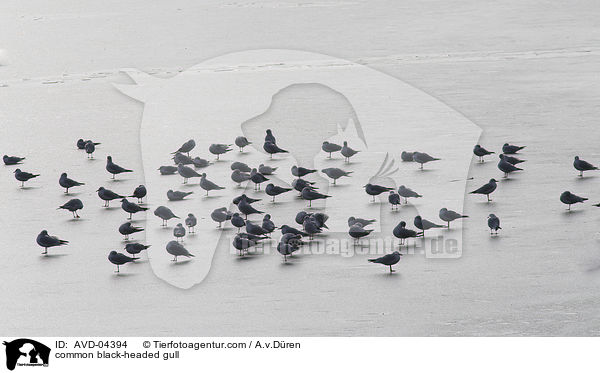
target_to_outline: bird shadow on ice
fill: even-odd
[[[121,208],[116,206],[112,206],[106,207],[102,206],[101,212],[102,211],[107,211],[119,209]]]
[[[597,177],[593,176],[587,176],[583,177],[577,177],[577,181],[593,180]]]
[[[175,266],[185,265],[190,263],[193,261],[191,260],[184,260],[182,261],[172,261],[172,263],[171,264]]]
[[[25,187],[20,187],[19,190],[30,190],[39,189],[42,187],[36,186],[23,186]]]
[[[119,183],[129,181],[129,179],[108,179],[111,181],[115,183]]]
[[[572,210],[564,210],[563,213],[564,216],[571,216],[579,214],[584,212],[584,210],[576,210],[570,209]]]
[[[66,197],[71,197],[80,195],[82,193],[76,192],[74,193],[63,193],[63,196]]]
[[[66,222],[73,223],[75,222],[90,221],[90,219],[84,218],[73,218],[66,220]]]
[[[220,195],[203,195],[202,198],[203,199],[205,200],[214,199],[222,198],[224,196]]]
[[[49,259],[59,258],[65,256],[70,255],[68,254],[64,253],[61,253],[57,254],[46,254],[41,256],[42,260]]]
[[[335,184],[329,183],[329,188],[340,189],[348,188],[354,186],[351,184]]]
[[[114,274],[112,277],[113,279],[124,278],[138,275],[136,273],[124,272],[116,272],[118,273],[114,273]]]
[[[287,161],[289,159],[285,158],[279,158],[275,157],[273,158],[269,158],[266,162],[270,163],[274,163],[283,161]]]

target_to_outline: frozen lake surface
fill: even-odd
[[[578,178],[571,162],[575,155],[600,164],[597,68],[599,61],[598,5],[591,1],[571,5],[537,1],[517,1],[486,5],[473,1],[419,3],[345,1],[320,3],[272,2],[165,2],[149,8],[144,2],[115,3],[110,7],[62,2],[51,7],[43,2],[5,2],[0,18],[7,28],[0,69],[0,152],[28,157],[21,169],[43,174],[20,190],[12,174],[15,167],[0,167],[1,219],[4,253],[0,267],[3,295],[1,304],[5,335],[190,335],[397,336],[600,335],[599,305],[600,271],[598,228],[600,210],[590,205],[600,202],[599,174]],[[417,254],[404,256],[392,277],[383,268],[367,262],[368,255],[300,255],[287,265],[276,251],[239,259],[225,242],[214,253],[212,269],[202,283],[184,291],[157,278],[144,252],[140,262],[123,267],[120,277],[106,258],[109,251],[125,246],[117,229],[126,216],[114,201],[112,209],[103,209],[95,191],[101,185],[126,194],[155,175],[144,175],[140,134],[144,105],[120,93],[112,84],[132,82],[118,70],[131,66],[167,78],[208,58],[229,52],[259,48],[283,48],[316,51],[366,65],[402,80],[448,105],[482,128],[481,145],[497,152],[505,141],[526,145],[524,171],[501,184],[488,205],[481,196],[466,196],[463,255],[460,259],[429,259]],[[56,207],[68,200],[57,183],[63,171],[86,185],[72,191],[86,205],[78,222]],[[419,175],[414,164],[401,164],[396,183],[417,180],[423,185],[436,181],[446,164],[441,162]],[[262,120],[292,120],[330,112],[293,112],[307,102],[300,92],[282,101],[284,110]],[[492,177],[501,177],[493,159],[481,165],[472,160],[466,191],[474,190]],[[42,228],[71,242],[68,246],[50,250],[52,255],[42,257],[34,239]],[[73,146],[80,136],[103,142],[92,162]],[[568,213],[557,197],[566,189],[591,199]],[[277,215],[293,217],[306,204],[291,195],[283,197]],[[136,170],[112,182],[104,168],[107,153],[120,165]],[[150,235],[166,238],[172,231],[160,229],[157,217],[134,216]],[[490,238],[485,219],[491,211],[501,218],[503,230],[497,238]],[[356,200],[358,215],[377,216],[379,207],[366,197]],[[202,212],[202,192],[196,185],[188,206]],[[344,110],[332,96],[314,94],[339,112]],[[411,222],[416,210],[404,206],[396,216]],[[202,235],[185,239],[191,250],[200,251]],[[165,139],[173,150],[188,137],[172,135]],[[204,258],[200,255],[190,263],[167,267],[182,272]],[[180,176],[172,176],[172,187],[182,189]],[[415,207],[437,209],[422,198]],[[233,151],[224,159],[237,161],[243,157]],[[231,144],[238,132],[220,135]],[[281,166],[287,176],[290,161],[282,160]],[[206,148],[192,152],[209,159]],[[151,248],[163,256],[163,243]],[[164,201],[148,201],[151,210]],[[172,203],[173,210],[189,210]],[[143,242],[143,233],[133,237]]]

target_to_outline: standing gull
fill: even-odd
[[[490,228],[490,233],[491,235],[495,233],[497,235],[499,229],[503,229],[500,227],[500,221],[498,217],[494,214],[490,214],[488,217],[487,223],[489,228]]]
[[[400,239],[400,245],[403,245],[405,241],[409,238],[414,238],[423,236],[423,232],[417,232],[413,230],[409,229],[406,228],[406,222],[402,221],[393,229],[393,234],[395,237]]]
[[[219,156],[228,152],[232,150],[232,149],[228,147],[231,145],[223,144],[211,144],[209,147],[209,152],[215,155],[216,155],[216,159],[219,160]]]
[[[260,236],[268,234],[269,233],[271,233],[262,227],[262,226],[255,224],[248,220],[245,227],[247,233]]]
[[[133,262],[140,258],[133,258],[117,252],[113,250],[109,253],[108,258],[109,261],[117,266],[117,270],[114,272],[119,273],[120,271],[119,265],[120,266],[130,262]]]
[[[328,142],[329,141],[324,141],[322,144],[322,150],[330,155],[328,155],[328,159],[332,157],[332,153],[336,152],[341,151],[342,148],[343,147],[337,144]]]
[[[360,152],[349,147],[347,141],[343,141],[343,146],[341,150],[341,154],[342,154],[344,158],[346,163],[348,163],[350,162],[350,158]]]
[[[276,171],[278,167],[272,167],[261,163],[258,168],[258,172],[264,175],[271,175]]]
[[[286,188],[275,185],[271,183],[266,186],[265,191],[266,194],[272,197],[272,202],[275,202],[275,196],[292,190],[292,188]]]
[[[271,215],[266,213],[263,219],[261,227],[269,234],[272,233],[275,229],[276,227],[274,223],[271,219]]]
[[[382,264],[388,266],[391,274],[395,271],[391,267],[396,264],[400,261],[402,254],[397,251],[394,251],[393,253],[385,255],[379,258],[373,259],[368,259],[369,262]]]
[[[214,221],[218,223],[218,228],[222,228],[222,223],[226,221],[231,219],[232,215],[232,213],[228,211],[226,207],[222,207],[222,208],[215,209],[211,214],[211,219]]]
[[[447,208],[442,208],[439,212],[439,218],[443,221],[447,222],[447,228],[450,229],[450,222],[462,218],[469,218],[467,217],[469,216],[460,214],[452,210],[448,210]]]
[[[309,207],[311,207],[312,200],[323,199],[330,198],[331,196],[319,193],[309,187],[305,187],[302,191],[301,196],[302,194],[302,198],[309,201]]]
[[[179,241],[180,237],[182,242],[183,241],[183,237],[186,235],[186,231],[182,224],[183,223],[178,223],[174,228],[173,230],[173,234],[177,241]]]
[[[525,162],[525,160],[521,160],[521,159],[504,154],[503,159],[509,163],[513,165],[517,165],[517,164]]]
[[[284,153],[288,153],[288,151],[278,147],[276,144],[268,141],[266,141],[263,146],[263,148],[269,155],[270,153],[270,158],[273,158],[273,154]]]
[[[258,172],[256,168],[252,168],[250,175],[250,178],[255,185],[255,187],[254,185],[255,190],[260,190],[260,185],[261,183],[269,180],[269,179],[259,172]]]
[[[525,148],[525,146],[521,146],[511,145],[507,143],[505,143],[502,148],[503,153],[506,154],[515,154],[519,151]]]
[[[403,185],[401,185],[398,189],[398,194],[402,197],[404,197],[406,205],[408,202],[408,198],[420,198],[423,196],[422,195]]]
[[[50,236],[46,230],[42,230],[37,236],[36,241],[38,245],[44,248],[44,252],[41,254],[47,254],[47,249],[51,247],[66,245],[70,241],[62,240],[55,236]]]
[[[196,144],[194,140],[192,139],[189,140],[183,144],[181,146],[177,151],[171,153],[171,154],[182,153],[186,153],[189,157],[189,152],[194,149],[194,148]]]
[[[138,203],[142,203],[143,199],[147,194],[147,190],[145,186],[144,185],[140,185],[134,190],[133,194],[128,197],[134,197],[138,199]]]
[[[234,237],[234,239],[232,243],[233,247],[238,250],[239,254],[240,255],[244,255],[244,252],[248,250],[251,247],[255,246],[256,242],[247,238],[245,238],[239,234]]]
[[[486,195],[487,197],[487,201],[490,202],[491,200],[489,196],[492,193],[496,190],[497,186],[497,180],[493,179],[490,179],[488,183],[473,191],[469,193],[472,194],[479,194]]]
[[[188,228],[188,230],[190,234],[194,234],[195,232],[195,227],[197,223],[197,220],[195,216],[191,213],[190,212],[185,220],[185,223]]]
[[[165,206],[160,206],[155,209],[154,214],[155,216],[159,217],[162,221],[161,227],[162,226],[167,226],[167,221],[173,218],[175,218],[179,219],[179,217],[174,214],[170,209]]]
[[[364,187],[367,194],[372,196],[373,197],[372,202],[375,202],[375,196],[379,195],[384,192],[388,191],[393,190],[393,188],[381,186],[380,185],[372,184],[371,185],[370,183],[363,186]]]
[[[413,162],[413,156],[414,152],[402,151],[401,156],[401,160],[404,162]]]
[[[246,194],[243,194],[239,196],[234,198],[232,201],[233,204],[238,205],[241,200],[245,200],[248,204],[251,204],[259,201],[262,199],[256,199],[248,197]]]
[[[312,189],[318,189],[317,187],[313,187],[313,184],[315,184],[315,182],[311,182],[300,178],[294,180],[291,184],[293,188],[299,192],[301,192],[304,188],[308,187]]]
[[[196,157],[192,159],[193,166],[196,168],[204,168],[209,166],[210,164],[211,163],[207,160],[199,157]]]
[[[483,157],[487,155],[494,154],[496,153],[489,151],[477,144],[474,148],[473,151],[474,154],[479,157],[479,162],[483,163],[484,161]]]
[[[99,198],[105,201],[104,207],[109,207],[109,203],[111,200],[118,199],[122,199],[126,197],[121,195],[120,195],[110,190],[103,188],[105,187],[100,187],[97,191]]]
[[[274,144],[276,144],[276,139],[272,133],[271,129],[267,129],[266,131],[266,135],[264,141],[266,142],[270,142]]]
[[[181,153],[175,153],[173,160],[176,165],[182,164],[185,165],[194,164],[193,159],[186,155]]]
[[[84,150],[85,148],[86,143],[90,142],[95,145],[99,145],[102,143],[96,142],[91,141],[93,140],[88,140],[78,139],[78,140],[76,143],[77,148],[80,150]]]
[[[135,255],[141,253],[141,251],[146,250],[152,245],[146,245],[139,243],[129,243],[124,247],[125,251],[134,256],[135,259]]]
[[[21,182],[21,187],[23,188],[25,182],[33,178],[40,176],[40,174],[34,174],[27,172],[21,171],[20,169],[16,169],[14,172],[15,178],[16,179]]]
[[[89,141],[87,141],[84,148],[87,155],[88,159],[93,159],[93,154],[95,150],[95,145],[93,142]]]
[[[158,168],[158,169],[161,175],[171,175],[177,172],[177,167],[173,166],[162,166]]]
[[[245,220],[241,217],[239,213],[238,214],[237,212],[233,214],[231,218],[231,223],[234,227],[238,228],[238,234],[240,230],[240,229],[246,225]]]
[[[421,230],[424,236],[425,231],[430,229],[433,228],[442,228],[445,226],[437,224],[422,218],[421,216],[417,215],[414,220],[414,224],[417,228]]]
[[[376,219],[369,219],[357,218],[353,216],[352,216],[348,218],[347,222],[349,227],[350,227],[356,224],[357,223],[361,224],[361,226],[365,227],[377,221]]]
[[[3,161],[5,165],[14,165],[18,164],[24,160],[26,159],[23,157],[12,156],[4,155],[3,157]]]
[[[174,191],[171,189],[167,191],[167,197],[169,201],[180,201],[182,200],[193,193],[192,191],[188,192],[178,191]]]
[[[305,232],[301,231],[297,229],[284,224],[280,228],[283,235],[291,233],[292,234],[304,236],[305,236],[309,235]]]
[[[218,186],[218,185],[210,181],[206,178],[206,172],[201,175],[200,183],[200,187],[206,191],[206,194],[208,197],[209,191],[216,190],[221,190],[226,188],[224,187]]]
[[[130,222],[126,222],[119,226],[118,231],[123,235],[125,240],[129,240],[129,235],[139,232],[144,231],[144,229],[140,227],[133,226]]]
[[[201,177],[201,175],[199,174],[193,169],[180,163],[177,170],[180,175],[184,178],[183,184],[187,184],[188,179],[191,178],[197,177]]]
[[[292,245],[292,244],[281,241],[280,241],[277,246],[277,250],[280,254],[284,256],[284,262],[287,262],[287,255],[292,256],[292,253],[298,250],[299,250],[300,247],[296,245]]]
[[[236,137],[234,142],[237,147],[238,145],[240,153],[241,152],[243,152],[243,148],[251,144],[252,144],[246,137],[242,136],[237,136],[239,137]]]
[[[302,167],[299,167],[295,165],[293,167],[292,165],[291,171],[292,175],[298,177],[302,177],[309,174],[314,173],[318,170],[314,169],[310,169]]]
[[[111,174],[112,174],[112,179],[116,179],[115,178],[116,175],[122,173],[133,172],[132,170],[126,169],[114,163],[113,164],[112,158],[111,156],[107,156],[106,170]]]
[[[251,168],[246,164],[245,163],[236,161],[237,162],[233,162],[230,167],[232,171],[237,169],[238,170],[241,172],[245,172],[249,173],[251,170]]]
[[[326,168],[321,170],[322,173],[326,174],[329,178],[333,179],[333,185],[336,185],[337,178],[338,179],[342,177],[349,177],[352,172],[353,171],[345,171],[341,169],[337,168]]]
[[[574,204],[578,203],[582,203],[587,200],[589,199],[587,198],[578,196],[568,191],[564,191],[560,196],[560,201],[563,203],[568,205],[568,210],[571,210],[571,205]]]
[[[147,249],[151,246],[149,245],[145,245],[141,243],[135,242],[133,243],[129,243],[125,246],[125,250],[135,258],[135,255],[140,253],[145,250],[149,250]]]
[[[390,190],[392,191],[389,191],[388,201],[391,205],[393,210],[394,209],[397,209],[398,207],[401,203],[401,199],[400,195],[395,192],[396,191]]]
[[[598,170],[598,168],[589,163],[584,160],[580,160],[579,156],[575,156],[574,162],[573,165],[576,170],[580,171],[579,177],[583,177],[583,172],[585,171]]]
[[[72,212],[74,218],[79,218],[81,217],[77,214],[77,210],[83,209],[83,204],[81,200],[79,199],[72,199],[67,202],[58,208],[59,209],[64,209],[69,211]]]
[[[426,163],[439,160],[441,159],[433,157],[426,153],[418,152],[414,152],[413,155],[413,161],[419,163],[420,165],[420,169],[423,170],[423,165]]]
[[[359,223],[355,224],[349,228],[348,234],[357,242],[361,239],[360,238],[368,236],[372,231],[373,233],[373,229],[364,229],[362,225]]]
[[[81,183],[67,177],[67,173],[62,173],[59,179],[59,185],[67,190],[64,191],[67,195],[69,191],[69,188],[73,188],[73,187],[85,185],[84,183]]]
[[[504,154],[500,154],[499,156],[500,160],[497,166],[500,171],[504,172],[504,178],[508,178],[509,174],[516,171],[520,171],[524,169],[519,168],[508,162],[504,159],[505,155]]]
[[[264,212],[258,210],[251,206],[251,204],[244,199],[241,199],[237,205],[240,212],[245,215],[246,219],[248,218],[248,215],[255,214],[261,214]]]
[[[303,224],[303,228],[305,232],[309,235],[309,239],[312,240],[315,234],[321,233],[323,231],[322,230],[319,226],[318,222],[311,216],[306,216],[304,221]]]
[[[299,224],[303,224],[304,220],[307,215],[312,215],[305,211],[302,211],[298,212],[295,218],[296,223]]]
[[[135,213],[148,210],[148,208],[142,207],[135,203],[131,202],[130,202],[125,198],[124,198],[120,201],[122,202],[121,206],[122,208],[125,212],[129,213],[129,218],[127,219],[132,219],[132,215]]]
[[[231,178],[240,187],[241,183],[250,180],[251,176],[249,173],[241,172],[240,170],[236,169],[232,171]]]
[[[177,257],[180,256],[190,257],[194,257],[194,255],[189,252],[183,245],[178,242],[173,240],[173,241],[168,242],[166,246],[166,251],[170,254],[174,256],[174,259],[171,261],[177,262]]]

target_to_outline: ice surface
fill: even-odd
[[[600,163],[597,100],[600,90],[597,84],[598,48],[597,7],[593,1],[548,5],[543,1],[514,1],[487,5],[474,1],[403,4],[396,2],[340,2],[339,6],[316,7],[228,6],[224,3],[166,2],[150,8],[145,2],[115,3],[110,14],[94,3],[75,8],[67,0],[50,8],[45,2],[6,2],[0,16],[9,31],[0,45],[6,56],[0,71],[0,144],[1,152],[28,157],[22,169],[43,174],[24,190],[19,189],[10,167],[1,167],[3,258],[1,263],[3,331],[8,335],[572,335],[599,335],[598,210],[587,203],[567,214],[557,198],[566,189],[599,203],[598,174],[579,179],[571,164],[575,154],[593,163]],[[491,205],[474,196],[467,197],[464,253],[459,260],[430,260],[418,255],[404,256],[393,277],[384,268],[366,262],[366,256],[302,255],[286,266],[277,253],[238,260],[226,247],[215,252],[211,271],[203,284],[182,291],[157,278],[145,260],[124,267],[122,276],[113,275],[114,267],[105,259],[109,251],[125,246],[116,230],[126,217],[117,205],[106,211],[94,191],[101,185],[127,194],[144,181],[139,138],[144,105],[120,94],[111,83],[131,83],[116,71],[131,66],[165,77],[210,57],[233,51],[264,47],[307,49],[363,63],[406,81],[462,113],[484,130],[480,144],[496,152],[505,141],[526,145],[524,172],[500,183]],[[68,213],[55,208],[67,200],[57,182],[61,171],[87,184],[72,195],[84,201],[81,221],[72,221]],[[43,258],[34,238],[42,228],[72,242]],[[471,166],[468,191],[501,174],[491,161]],[[121,165],[137,171],[112,182],[104,169],[104,156],[109,154]],[[91,162],[74,146],[79,136],[103,142]],[[490,239],[484,219],[491,211],[500,217],[503,229],[498,238]],[[158,221],[150,214],[147,221],[156,229]],[[128,321],[116,330],[114,318]],[[187,315],[174,321],[168,315]],[[27,38],[15,30],[27,30]]]

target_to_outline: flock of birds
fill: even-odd
[[[212,211],[210,217],[220,226],[228,221],[239,230],[231,243],[242,255],[261,241],[269,238],[276,229],[282,230],[277,249],[285,260],[298,250],[316,235],[328,228],[326,223],[329,218],[325,213],[300,211],[294,219],[301,229],[285,224],[278,227],[271,219],[270,215],[256,209],[252,204],[260,200],[242,194],[232,201],[239,211],[234,213],[223,207]],[[208,167],[210,162],[199,157],[191,158],[190,153],[196,145],[194,140],[189,140],[172,154],[175,165],[161,166],[158,170],[161,175],[180,174],[185,185],[190,179],[199,178],[199,186],[207,193],[225,188],[208,179],[206,173],[199,173],[195,170]],[[318,191],[315,183],[303,178],[318,171],[293,165],[291,172],[295,178],[290,188],[268,183],[263,190],[274,201],[277,196],[295,189],[311,208],[312,201],[332,197]],[[411,238],[424,237],[426,231],[435,228],[450,228],[451,221],[469,217],[457,212],[443,208],[438,212],[442,225],[416,215],[413,222],[417,230],[407,228],[406,222],[402,221],[391,232],[403,246]],[[111,200],[120,200],[122,209],[128,214],[128,221],[136,213],[148,210],[142,203],[147,191],[145,185],[139,185],[130,195],[124,196],[103,187],[97,189],[98,197],[104,201],[104,207],[109,207]],[[254,169],[244,163],[236,161],[231,163],[231,179],[235,183],[253,182],[255,191],[261,190],[261,184],[266,183],[277,168],[262,164]],[[185,226],[179,222],[173,229],[174,240],[167,242],[165,249],[176,262],[178,257],[195,257],[184,246],[182,241],[186,234],[194,234],[197,218],[190,212],[184,220]],[[423,196],[402,184],[398,189],[369,183],[363,187],[374,202],[376,197],[386,192],[392,209],[397,209],[402,203],[407,204],[409,198],[418,198]],[[497,166],[507,179],[511,173],[524,170],[517,166],[526,161],[513,156],[526,147],[504,144]],[[137,255],[151,246],[133,242],[125,244],[124,251],[132,256],[112,250],[107,259],[117,267],[116,272],[120,272],[120,266],[138,259]],[[368,236],[374,230],[366,228],[377,220],[351,217],[348,220],[348,235],[356,241]],[[331,158],[334,153],[340,153],[346,162],[359,153],[345,142],[341,145],[325,141],[321,148]],[[42,230],[37,237],[37,244],[44,249],[43,254],[47,254],[49,248],[68,244],[68,241],[50,235],[46,230]],[[402,161],[419,163],[421,170],[427,163],[440,160],[425,153],[404,151],[401,155]],[[263,148],[270,156],[289,152],[279,147],[271,130],[267,130]],[[402,255],[398,250],[390,254],[368,261],[385,265],[393,272],[392,266],[398,263]],[[351,176],[352,172],[338,168],[325,168],[320,171],[335,184],[338,179]],[[118,174],[134,172],[115,163],[111,156],[107,156],[105,168],[114,180]],[[165,206],[159,206],[153,212],[166,228],[170,219],[181,219]],[[75,197],[57,208],[72,212],[74,219],[80,218],[78,212],[83,208],[83,202]],[[491,202],[490,195],[497,189],[498,181],[492,178],[484,185],[469,193],[483,195]],[[69,190],[86,184],[69,178],[67,173],[61,173],[58,184],[69,194]],[[100,143],[87,140],[79,139],[76,144],[78,149],[84,150],[89,158],[93,158],[93,154]],[[573,165],[581,178],[585,172],[599,169],[576,156]],[[565,190],[560,197],[560,201],[568,206],[588,200]],[[145,230],[126,222],[117,228],[127,241],[130,235]],[[232,150],[231,145],[221,144],[211,144],[208,151],[218,158]],[[501,227],[499,218],[494,214],[488,214],[487,223],[491,235],[497,235]],[[17,169],[13,173],[23,188],[24,183],[41,175]],[[191,192],[169,190],[166,197],[171,201],[184,200]],[[472,151],[483,164],[485,157],[494,154],[477,144]],[[3,160],[6,166],[20,165],[26,158],[4,155]],[[252,143],[240,135],[234,142],[241,152]],[[256,214],[264,214],[261,225],[254,223],[249,218]],[[136,203],[127,199],[136,197]]]

